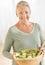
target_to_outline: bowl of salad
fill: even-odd
[[[13,58],[16,63],[20,65],[38,65],[41,61],[43,57],[43,52],[42,51],[40,52],[39,50],[35,50],[25,49],[27,50],[23,50],[16,52],[13,56]]]

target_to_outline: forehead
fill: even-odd
[[[22,5],[21,5],[17,7],[17,10],[22,10],[20,11],[26,10],[28,10],[26,11],[30,10],[28,6]]]

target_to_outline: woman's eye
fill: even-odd
[[[21,14],[22,14],[22,12],[18,13]]]
[[[27,14],[29,12],[26,11],[25,13]]]

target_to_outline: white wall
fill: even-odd
[[[21,0],[0,0],[0,42],[4,43],[5,37],[10,26],[14,25],[17,21],[18,20],[16,16],[16,12],[15,14],[16,11],[15,10],[17,2]],[[29,4],[31,8],[31,19],[34,23],[35,22],[39,23],[43,31],[44,34],[45,32],[45,28],[44,30],[45,26],[45,0],[26,0]]]

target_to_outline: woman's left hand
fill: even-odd
[[[45,53],[44,50],[44,49],[41,45],[39,48],[38,46],[38,50],[43,53],[43,57]]]

